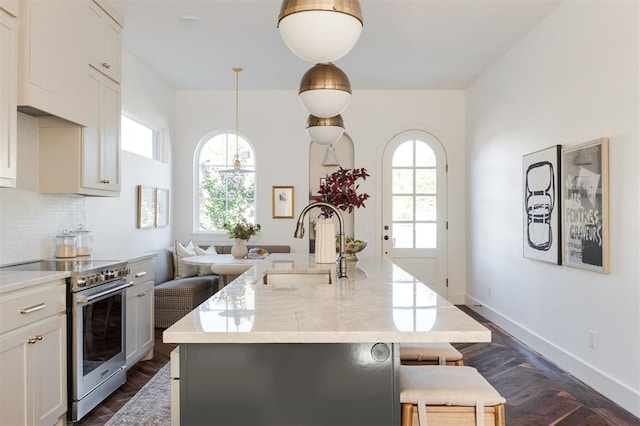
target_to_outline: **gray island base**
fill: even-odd
[[[398,344],[405,342],[490,342],[490,331],[429,288],[383,257],[361,257],[358,262],[349,264],[348,278],[336,278],[335,264],[316,264],[308,254],[270,254],[166,330],[163,335],[164,342],[179,344],[179,415],[182,426],[208,425],[223,426],[310,426],[362,425],[400,426],[400,410],[398,374],[399,363]],[[275,276],[277,280],[266,279],[265,275]]]
[[[325,426],[354,425],[387,426],[400,424],[400,407],[396,403],[399,399],[396,369],[398,364],[389,344],[353,343],[333,343],[329,344],[186,344],[180,346],[181,374],[180,387],[180,402],[181,424],[193,426],[199,425],[242,426],[254,425],[275,426]]]

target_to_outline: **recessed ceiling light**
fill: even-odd
[[[179,16],[179,20],[180,22],[186,25],[194,25],[198,23],[200,19],[196,16],[188,14],[187,14]]]

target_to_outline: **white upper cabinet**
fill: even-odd
[[[17,19],[13,13],[17,13],[17,4],[1,0],[0,5],[0,187],[16,187],[17,135],[17,114],[16,110],[17,96]]]
[[[121,33],[122,29],[121,25],[100,6],[92,1],[89,8],[89,20],[90,24],[89,28],[90,50],[90,65],[115,81],[121,83]]]

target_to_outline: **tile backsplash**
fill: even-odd
[[[86,201],[84,197],[73,195],[51,195],[11,188],[0,188],[0,265],[36,259],[53,257],[55,253],[55,236],[61,233],[66,229],[74,229],[80,224],[86,224]]]

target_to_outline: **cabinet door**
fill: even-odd
[[[135,364],[139,360],[153,347],[154,338],[153,304],[154,296],[153,289],[154,285],[153,281],[148,281],[136,285],[127,289],[127,302],[126,341],[127,363],[128,368]]]
[[[90,65],[115,81],[119,83],[121,80],[121,33],[122,29],[120,25],[106,13],[103,9],[93,2],[90,2],[89,13],[89,19],[91,23],[90,30],[90,41],[91,45],[90,56]]]
[[[28,367],[31,363],[31,352],[28,347],[28,341],[31,329],[26,327],[16,331],[0,336],[0,384],[0,425],[27,425],[32,423],[27,401],[30,400],[31,390],[30,380],[32,373]]]
[[[16,110],[17,94],[17,20],[0,9],[0,186],[15,187],[17,151],[17,114]]]
[[[87,104],[88,113],[90,120],[88,124],[82,131],[82,186],[88,188],[103,189],[100,180],[100,153],[102,102],[102,77],[98,72],[90,71],[88,81],[88,94],[87,98],[91,101]]]
[[[32,337],[36,339],[36,343],[30,346],[34,352],[32,369],[34,373],[33,382],[34,399],[33,404],[34,425],[53,425],[59,417],[67,411],[66,340],[66,315],[59,315],[34,324]]]
[[[83,163],[82,179],[83,187],[118,192],[120,188],[120,124],[121,110],[120,86],[116,83],[94,70],[89,70],[89,90],[91,102],[89,106],[92,119],[88,126],[83,129]]]
[[[102,156],[101,169],[101,181],[105,189],[116,191],[120,191],[120,132],[121,110],[121,94],[120,85],[108,79],[104,79],[103,90],[103,118],[101,152]]]
[[[148,281],[141,289],[145,294],[139,298],[139,310],[140,314],[139,333],[141,352],[143,355],[153,348],[154,344],[154,281]]]

